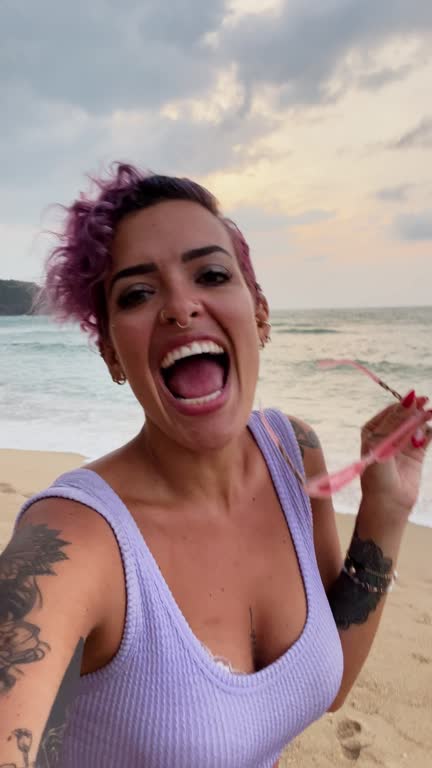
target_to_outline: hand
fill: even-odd
[[[418,499],[423,464],[428,446],[432,440],[432,431],[426,426],[426,422],[432,419],[432,412],[423,410],[428,398],[414,398],[412,405],[407,408],[401,404],[391,405],[379,413],[363,427],[361,435],[361,450],[362,456],[373,449],[394,431],[419,412],[424,412],[424,423],[420,430],[426,438],[422,447],[415,447],[412,443],[412,433],[402,438],[389,458],[382,463],[374,463],[367,467],[361,478],[362,498],[379,499],[379,503],[385,505],[385,509],[394,514],[407,518]]]

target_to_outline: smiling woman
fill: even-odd
[[[95,197],[81,197],[68,211],[61,244],[48,259],[45,292],[58,319],[76,320],[95,341],[115,384],[128,382],[144,414],[132,441],[80,469],[62,475],[52,486],[26,502],[18,515],[12,540],[0,559],[0,691],[9,696],[0,721],[0,766],[10,764],[25,728],[25,759],[50,768],[117,768],[121,765],[155,768],[274,768],[285,745],[323,713],[341,706],[369,651],[394,574],[394,566],[404,525],[416,497],[426,444],[398,446],[385,466],[368,466],[362,477],[364,494],[348,556],[343,567],[331,498],[309,500],[303,481],[327,469],[317,435],[301,420],[270,409],[263,417],[252,411],[261,349],[269,339],[268,305],[254,274],[247,243],[235,225],[224,217],[211,193],[189,180],[143,173],[121,164],[109,179],[99,181]],[[364,430],[364,449],[410,419],[425,403],[413,393],[374,418]]]

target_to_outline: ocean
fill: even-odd
[[[324,371],[317,369],[317,361],[324,358],[353,358],[369,367],[388,384],[402,394],[415,387],[417,394],[432,396],[432,307],[277,311],[272,314],[272,341],[263,352],[255,405],[274,407],[307,421],[316,430],[323,447],[329,471],[334,471],[359,457],[361,426],[394,399],[368,378],[350,367]],[[127,386],[119,387],[113,384],[102,360],[77,327],[56,325],[49,317],[0,317],[0,448],[78,452],[90,460],[117,448],[137,433],[143,422],[142,410]],[[426,459],[420,496],[412,516],[413,522],[432,527],[432,449]],[[360,482],[356,480],[333,497],[337,512],[356,514],[360,499]]]

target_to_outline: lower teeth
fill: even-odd
[[[203,404],[211,401],[216,399],[220,395],[223,390],[220,389],[210,394],[202,397],[194,398],[177,398],[182,402],[188,404]]]

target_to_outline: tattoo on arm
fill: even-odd
[[[320,443],[318,438],[316,434],[313,430],[307,430],[301,425],[293,418],[291,418],[290,421],[293,427],[299,446],[301,453],[303,459],[304,457],[304,448],[320,448]]]
[[[50,566],[54,563],[68,558],[61,548],[71,543],[58,538],[60,531],[48,528],[44,523],[39,525],[27,525],[17,531],[15,535],[0,557],[0,694],[9,692],[15,685],[18,675],[23,674],[20,666],[42,660],[50,649],[49,645],[39,638],[40,628],[24,619],[36,605],[42,607],[42,596],[35,578],[40,575],[56,575]]]
[[[342,571],[331,588],[328,597],[336,625],[340,629],[347,630],[353,624],[362,624],[367,621],[370,613],[375,610],[380,600],[383,595],[379,593],[372,593],[365,590],[364,588],[352,581],[346,573]]]
[[[382,597],[384,596],[382,592],[370,592],[359,584],[354,581],[342,570],[328,594],[328,598],[337,627],[346,630],[353,624],[362,624],[366,622],[371,612],[375,610]],[[349,556],[363,569],[367,569],[368,576],[370,583],[378,585],[380,581],[391,572],[393,563],[391,559],[384,556],[380,547],[371,540],[362,541],[355,530],[349,550]]]
[[[75,687],[79,678],[84,645],[84,639],[80,638],[74,654],[61,683],[57,696],[51,709],[49,717],[41,738],[39,748],[35,760],[30,762],[33,735],[31,731],[25,728],[18,728],[13,731],[8,738],[8,742],[15,738],[17,750],[21,753],[22,766],[15,763],[0,764],[0,768],[61,768],[61,748],[66,726],[68,711],[68,706],[72,700]]]

